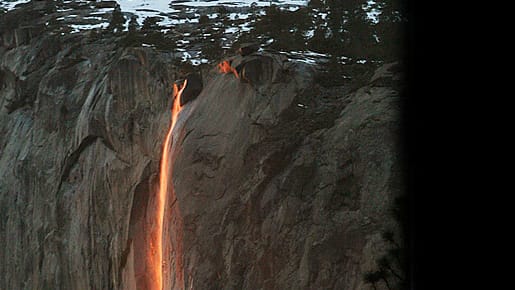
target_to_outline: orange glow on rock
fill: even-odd
[[[187,80],[186,79],[180,88],[174,83],[174,93],[175,99],[173,103],[171,122],[170,127],[164,142],[160,167],[159,180],[159,186],[157,210],[157,230],[154,235],[151,236],[150,251],[150,258],[153,269],[151,274],[152,278],[151,290],[163,290],[163,223],[168,189],[171,182],[168,178],[169,168],[170,170],[169,156],[172,140],[172,133],[176,123],[178,115],[182,108],[180,104],[180,97],[187,84]]]
[[[235,78],[239,78],[239,77],[238,73],[235,68],[232,67],[229,61],[225,60],[221,62],[218,65],[219,72],[222,73],[226,74],[231,72],[237,77]]]

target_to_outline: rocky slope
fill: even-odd
[[[377,267],[375,260],[387,249],[380,232],[397,227],[388,210],[394,198],[402,193],[400,164],[398,158],[399,100],[400,80],[394,64],[385,65],[361,82],[330,88],[319,85],[320,69],[312,65],[293,61],[274,53],[261,53],[243,57],[231,56],[232,66],[243,64],[239,76],[220,73],[216,67],[203,71],[203,90],[197,98],[185,104],[175,130],[171,158],[174,168],[168,173],[174,187],[169,193],[165,219],[165,289],[367,289],[362,274]],[[147,234],[152,227],[162,142],[169,126],[173,82],[183,77],[183,70],[171,63],[167,53],[148,48],[124,48],[117,45],[112,36],[90,37],[86,32],[68,35],[54,34],[36,25],[11,27],[3,25],[0,34],[0,289],[146,289],[148,267],[145,258],[149,248]]]

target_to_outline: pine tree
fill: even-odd
[[[129,34],[135,34],[139,28],[139,23],[137,21],[137,16],[133,15],[132,14],[130,21],[128,25],[128,30]]]
[[[125,22],[125,18],[122,13],[120,7],[121,6],[115,6],[117,7],[113,10],[111,20],[108,29],[111,32],[117,33],[121,33],[123,31]]]

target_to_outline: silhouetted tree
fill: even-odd
[[[141,30],[143,33],[154,32],[160,29],[160,27],[158,23],[157,22],[161,20],[161,17],[148,17],[144,19],[143,24]]]
[[[230,21],[227,7],[223,6],[225,5],[221,5],[216,8],[217,15],[218,13],[218,18],[224,25],[224,27],[228,27]]]
[[[108,29],[111,32],[117,33],[121,33],[123,31],[125,22],[125,18],[122,13],[120,7],[121,6],[115,6],[117,7],[113,10],[111,20]]]
[[[333,44],[333,53],[349,56],[354,59],[367,58],[371,51],[371,47],[375,44],[371,22],[368,18],[366,12],[363,8],[367,0],[348,0],[344,1],[338,0],[325,0],[330,12],[328,16],[328,25]]]
[[[119,45],[123,47],[136,47],[141,45],[142,36],[140,34],[138,30],[139,26],[138,22],[136,21],[137,17],[134,15],[132,15],[128,25],[128,31],[125,35],[125,37],[121,40],[120,41]]]
[[[210,21],[209,17],[206,15],[204,14],[200,16],[199,19],[199,24],[201,25],[205,25],[209,23]]]
[[[405,34],[404,30],[408,20],[404,1],[400,0],[382,0],[376,2],[377,9],[381,11],[378,17],[378,23],[374,25],[375,35],[379,38],[381,49],[377,54],[386,61],[396,60],[402,57],[402,55],[405,43]]]
[[[138,16],[132,15],[128,25],[128,30],[129,34],[135,34],[137,31],[139,27],[139,23],[137,21],[137,17]]]
[[[283,10],[279,7],[274,5],[265,8],[265,15],[260,17],[255,25],[255,29],[252,33],[260,35],[264,35],[268,38],[272,38],[276,41],[272,44],[272,48],[279,50],[303,50],[305,47],[305,36],[306,32],[310,27],[312,22],[307,8],[301,8],[295,11]]]
[[[162,17],[147,17],[143,22],[141,29],[138,34],[140,41],[149,44],[154,45],[157,49],[169,51],[175,47],[175,43],[168,37],[162,32],[163,27],[159,25],[158,21],[162,20]]]

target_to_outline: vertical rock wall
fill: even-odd
[[[396,226],[388,211],[393,199],[402,192],[397,146],[399,101],[398,75],[392,71],[393,66],[384,66],[369,80],[353,89],[349,86],[325,88],[316,83],[318,73],[314,66],[287,60],[283,55],[267,54],[231,58],[241,77],[212,71],[204,77],[204,88],[196,99],[185,104],[174,133],[172,181],[174,185],[169,194],[165,220],[165,273],[167,289],[367,289],[362,274],[376,267],[375,261],[385,249],[380,232]],[[161,146],[169,124],[172,84],[177,77],[165,54],[147,48],[119,49],[107,39],[91,39],[81,34],[60,37],[50,34],[28,33],[22,42],[8,42],[10,33],[4,31],[0,57],[0,246],[0,289],[145,289],[148,282],[145,254],[149,244],[145,234],[151,226]]]
[[[149,225],[148,208],[152,209],[162,140],[169,121],[173,77],[171,68],[149,49],[117,49],[107,41],[90,42],[87,37],[77,36],[67,39],[45,35],[32,40],[30,44],[0,49],[1,87],[0,97],[0,241],[0,289],[135,289],[136,281],[142,286],[145,282],[145,264],[141,253],[146,244],[143,233]]]
[[[173,175],[175,194],[171,207],[172,225],[171,235],[180,234],[180,241],[172,243],[172,252],[179,253],[171,262],[180,278],[176,285],[194,289],[365,289],[371,286],[363,284],[363,274],[374,269],[375,261],[385,249],[380,232],[396,226],[389,211],[393,199],[401,193],[397,142],[399,121],[399,94],[394,76],[385,65],[367,84],[354,91],[338,88],[331,89],[320,87],[315,81],[316,70],[312,66],[288,61],[282,57],[266,54],[262,56],[235,57],[231,60],[233,65],[250,64],[239,68],[244,79],[238,79],[231,73],[225,74],[213,73],[202,93],[181,113],[185,123],[176,132],[179,144],[174,151],[175,161]]]

